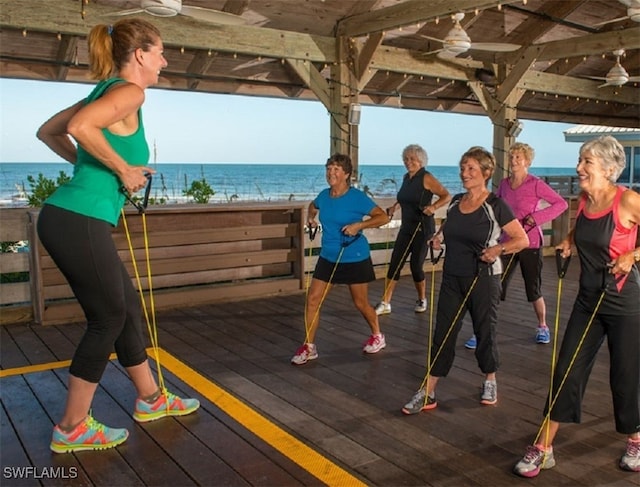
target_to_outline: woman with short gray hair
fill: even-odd
[[[543,423],[533,444],[528,447],[524,456],[514,467],[515,474],[525,477],[536,477],[541,470],[555,466],[552,444],[561,423],[580,423],[582,399],[592,366],[598,352],[606,337],[610,360],[610,387],[612,394],[616,431],[627,436],[626,450],[618,463],[621,469],[640,473],[640,274],[637,265],[640,260],[640,248],[637,243],[640,223],[640,194],[614,183],[624,168],[624,149],[616,139],[610,136],[602,136],[587,142],[581,147],[577,171],[581,193],[574,227],[556,249],[567,259],[571,254],[572,244],[576,247],[580,261],[579,291],[567,324],[544,413]]]

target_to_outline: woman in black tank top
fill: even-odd
[[[640,248],[638,244],[638,226],[640,222],[640,194],[614,184],[626,165],[624,149],[616,139],[610,136],[602,136],[587,142],[581,147],[577,171],[582,194],[574,227],[566,238],[557,248],[565,258],[570,255],[572,244],[577,248],[581,269],[579,290],[566,329],[554,374],[551,398],[552,406],[550,413],[545,407],[545,418],[538,437],[514,468],[516,474],[526,477],[534,477],[542,470],[555,466],[552,444],[561,422],[580,423],[582,399],[593,361],[606,336],[610,358],[610,386],[612,393],[616,431],[627,436],[626,450],[619,462],[620,469],[640,472],[640,275],[637,265],[640,260]]]
[[[387,209],[390,220],[399,206],[401,210],[401,225],[396,238],[387,272],[382,300],[376,307],[376,313],[380,315],[389,314],[391,310],[391,298],[407,258],[410,254],[410,267],[414,283],[418,296],[414,310],[417,314],[426,311],[427,306],[426,295],[426,282],[423,267],[427,252],[427,241],[435,232],[435,212],[449,203],[451,196],[436,178],[425,169],[428,159],[426,151],[420,145],[412,144],[403,149],[402,158],[407,171],[405,175],[395,203]],[[433,201],[433,195],[437,196],[437,201]]]

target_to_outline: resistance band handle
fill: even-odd
[[[147,183],[142,203],[137,202],[133,199],[131,195],[127,190],[123,184],[120,188],[120,191],[124,194],[127,200],[138,210],[140,214],[145,213],[148,203],[150,192],[151,187],[152,177],[151,173],[145,173],[145,177],[147,178]]]
[[[341,245],[344,249],[345,248],[349,246],[359,239],[362,235],[362,233],[359,233],[352,237],[347,236],[343,234],[343,239]]]
[[[562,255],[562,249],[556,249],[556,255],[555,253],[556,260],[556,264],[558,276],[561,279],[565,277],[571,258],[570,254],[566,259]]]
[[[142,205],[144,210],[147,208],[149,199],[152,181],[152,174],[148,173],[145,175],[148,181],[146,187],[143,199]]]
[[[442,246],[437,254],[435,253],[432,240],[430,240],[429,243],[429,250],[428,248],[431,263],[434,265],[438,263],[442,255],[444,250]]]
[[[317,226],[306,225],[305,228],[306,233],[308,233],[310,240],[313,241],[317,233],[319,227]]]
[[[525,231],[525,233],[529,233],[531,231],[536,228],[536,224],[531,224],[526,222],[525,220],[532,215],[529,214],[524,217],[520,222],[522,226]]]
[[[602,293],[608,290],[612,285],[615,286],[623,279],[625,278],[626,274],[622,274],[616,275],[608,273],[608,269],[612,268],[614,264],[612,263],[608,263],[603,271],[603,280]]]

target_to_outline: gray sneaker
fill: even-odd
[[[493,405],[497,403],[497,385],[496,381],[490,381],[488,380],[483,383],[482,389],[481,400],[481,404],[486,405]]]
[[[546,452],[543,451],[533,445],[527,447],[524,457],[514,466],[513,472],[520,476],[529,478],[537,476],[541,469],[550,469],[556,465],[552,449]]]
[[[382,301],[376,305],[375,310],[376,314],[379,315],[383,315],[390,314],[391,312],[391,307],[390,303],[387,303],[383,301]]]
[[[634,441],[628,440],[625,454],[621,458],[619,465],[621,469],[636,472],[640,472],[640,441]]]
[[[421,388],[420,390],[416,392],[409,402],[402,407],[402,412],[407,415],[416,414],[424,410],[429,410],[433,409],[437,407],[437,402],[435,394],[427,396],[425,388]]]
[[[422,313],[426,311],[427,309],[427,300],[425,299],[417,299],[416,302],[414,309],[414,312],[418,313]]]

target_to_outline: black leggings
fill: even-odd
[[[542,251],[538,248],[527,248],[515,254],[510,254],[501,256],[505,271],[502,277],[502,289],[501,300],[505,301],[508,286],[518,263],[520,264],[521,272],[523,279],[528,302],[532,302],[536,301],[542,296],[541,291],[541,275],[543,264]]]
[[[115,350],[120,364],[125,367],[137,366],[147,359],[141,323],[141,310],[140,299],[118,254],[111,234],[112,228],[109,223],[46,204],[42,209],[38,221],[38,234],[42,243],[69,283],[86,316],[87,327],[72,359],[69,374],[92,383],[98,383],[108,363],[110,354]]]
[[[423,267],[428,248],[426,242],[425,234],[421,229],[414,233],[407,232],[400,229],[395,242],[390,261],[387,273],[387,278],[398,281],[400,277],[400,273],[406,262],[407,255],[411,252],[410,266],[412,277],[414,282],[420,282],[426,279]]]
[[[582,402],[588,380],[596,359],[597,354],[606,337],[609,350],[610,370],[610,388],[612,395],[616,432],[628,435],[640,432],[640,355],[638,351],[640,344],[640,314],[616,315],[609,315],[597,313],[583,342],[579,343],[591,318],[592,312],[575,303],[563,339],[554,375],[552,397],[554,402],[550,417],[554,421],[564,423],[581,421]],[[548,413],[549,402],[547,398],[544,414]],[[571,368],[568,367],[575,355],[575,359]],[[601,389],[600,394],[606,393]]]
[[[454,362],[457,337],[461,329],[465,312],[469,311],[473,326],[473,330],[477,340],[475,355],[480,370],[485,374],[494,373],[499,369],[500,361],[496,339],[496,331],[500,290],[500,275],[489,275],[481,273],[474,284],[474,277],[457,277],[443,273],[438,302],[435,329],[433,335],[433,342],[430,354],[432,365],[430,375],[437,377],[443,377],[447,376]],[[460,308],[468,292],[469,296],[464,308]]]

